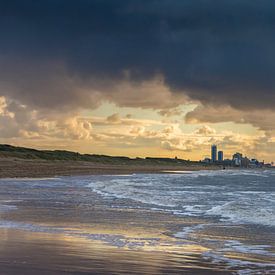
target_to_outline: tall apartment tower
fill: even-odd
[[[217,146],[216,145],[212,145],[211,148],[211,158],[212,162],[216,162],[217,160]]]
[[[223,151],[218,151],[218,161],[221,162],[223,161]]]

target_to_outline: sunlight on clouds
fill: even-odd
[[[85,153],[91,153],[117,155],[125,155],[133,157],[157,156],[172,157],[176,155],[181,158],[198,160],[209,155],[209,148],[212,143],[218,144],[221,149],[225,151],[225,157],[230,157],[235,151],[242,151],[252,157],[262,156],[267,160],[271,160],[275,153],[273,149],[275,143],[274,133],[270,127],[266,130],[258,129],[247,122],[243,124],[246,120],[237,120],[240,111],[226,114],[219,118],[215,118],[217,111],[210,108],[207,117],[203,115],[207,109],[203,110],[202,114],[198,112],[199,107],[190,109],[190,105],[181,105],[178,109],[183,111],[178,113],[173,111],[167,114],[159,114],[157,110],[147,109],[118,107],[108,104],[90,112],[56,113],[49,116],[45,112],[34,110],[17,102],[8,100],[0,96],[0,118],[1,142],[17,144],[48,149],[60,148],[79,151]],[[252,116],[253,124],[258,125],[261,121]],[[232,126],[228,127],[231,113],[236,123],[230,122]],[[182,113],[187,113],[186,123],[182,120]],[[266,118],[262,125],[269,125]],[[193,115],[196,121],[190,119]]]

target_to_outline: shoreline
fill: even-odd
[[[84,238],[76,238],[69,236],[64,237],[64,234],[53,234],[37,232],[31,232],[15,229],[10,229],[6,230],[0,229],[0,236],[7,248],[4,252],[0,250],[1,264],[1,271],[5,274],[51,274],[134,274],[146,274],[150,275],[165,274],[232,274],[232,271],[228,270],[221,264],[214,264],[203,258],[199,252],[191,250],[189,251],[184,251],[179,254],[162,251],[153,250],[133,249],[111,246],[102,242],[94,240],[88,240]],[[17,248],[20,241],[20,249]],[[7,232],[10,238],[6,237]]]
[[[19,178],[30,177],[34,178],[41,177],[67,176],[102,175],[107,175],[141,173],[174,173],[178,171],[182,172],[187,171],[214,170],[219,170],[223,168],[216,166],[192,165],[136,165],[124,164],[118,165],[80,161],[64,161],[58,160],[54,161],[21,159],[15,158],[0,158],[0,178]]]
[[[174,212],[175,208],[164,207],[168,202],[164,197],[159,206],[153,195],[159,189],[161,194],[168,182],[163,178],[163,185],[159,185],[147,194],[152,194],[152,205],[131,197],[119,198],[119,193],[115,196],[104,196],[101,192],[112,177],[103,177],[104,182],[95,190],[96,185],[90,185],[90,178],[68,178],[49,179],[41,183],[39,179],[27,180],[22,185],[20,179],[1,181],[0,212],[1,217],[0,230],[1,245],[0,250],[0,261],[1,271],[8,275],[20,272],[24,274],[63,274],[149,274],[242,274],[242,271],[261,272],[269,275],[274,269],[272,249],[269,244],[273,238],[273,231],[267,227],[223,221],[213,216],[197,215],[188,215],[193,211],[186,208],[184,215]],[[193,185],[192,178],[184,187],[181,180],[171,181],[174,190],[188,192],[182,198],[187,207],[201,205],[201,200],[209,196],[209,190],[214,194],[218,192],[230,193],[232,189],[223,189],[227,184],[204,190],[205,196],[201,198],[201,191],[199,183]],[[136,175],[140,180],[134,180],[134,188],[149,180],[156,184],[164,177],[170,177],[170,175]],[[123,185],[127,189],[127,179],[121,176],[122,184],[118,186],[117,180],[113,183],[119,191]],[[140,192],[148,191],[153,186],[146,184]],[[210,209],[219,205],[218,201],[213,200]],[[197,177],[201,182],[208,179]],[[227,205],[225,200],[222,205]]]
[[[118,207],[113,208],[107,201],[95,192],[90,193],[90,206],[84,203],[75,205],[78,193],[63,204],[56,204],[55,199],[49,204],[42,201],[36,195],[40,194],[34,190],[33,196],[11,203],[17,207],[2,213],[2,224],[0,228],[0,237],[2,241],[2,250],[0,246],[0,261],[1,271],[7,274],[14,274],[20,272],[24,274],[81,274],[129,274],[129,269],[131,274],[179,274],[183,272],[187,274],[200,274],[204,272],[214,274],[231,274],[220,264],[214,264],[202,257],[202,252],[207,251],[205,247],[197,245],[175,238],[172,233],[179,231],[186,223],[191,221],[160,211],[154,211],[138,208],[125,208],[122,201],[113,203]],[[68,192],[67,187],[58,187],[58,192]],[[45,188],[44,192],[49,193],[51,189]],[[83,187],[77,187],[81,194]]]

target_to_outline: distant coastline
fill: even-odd
[[[216,164],[206,164],[196,161],[192,161],[175,158],[131,158],[120,156],[112,156],[88,154],[81,154],[76,152],[56,150],[38,150],[29,148],[10,146],[12,145],[0,145],[0,178],[29,177],[46,177],[61,176],[80,175],[119,174],[142,173],[167,173],[177,171],[217,170],[224,168]]]
[[[89,154],[81,154],[76,152],[56,150],[40,150],[3,144],[0,147],[0,178],[25,177],[38,177],[61,176],[77,175],[112,174],[145,173],[158,173],[166,171],[191,171],[209,169],[221,169],[221,167],[214,165],[204,165],[199,162],[173,158],[132,158],[121,156],[112,156]]]

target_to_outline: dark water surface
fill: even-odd
[[[65,177],[44,179],[0,179],[0,274],[38,274],[86,273],[94,274],[275,274],[275,170],[233,170],[231,171],[202,171],[166,174],[139,174],[133,175]]]

